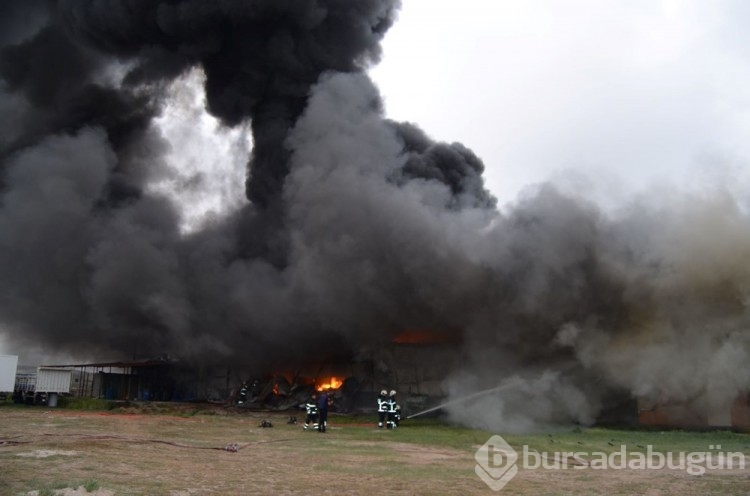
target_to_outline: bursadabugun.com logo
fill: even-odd
[[[518,459],[518,454],[500,435],[494,435],[476,452],[475,457],[477,464],[474,470],[477,474],[492,490],[497,491],[501,489],[517,474],[518,470],[516,463]]]
[[[475,454],[477,465],[474,472],[494,491],[500,491],[518,472],[518,464],[525,469],[604,469],[657,470],[661,469],[682,470],[693,476],[702,475],[708,470],[718,470],[745,469],[745,455],[741,452],[721,452],[721,445],[709,445],[709,451],[701,452],[691,452],[663,453],[654,451],[652,445],[647,445],[645,452],[628,452],[626,445],[621,445],[619,450],[610,453],[600,452],[566,452],[540,453],[524,445],[520,456],[500,435],[493,435]]]

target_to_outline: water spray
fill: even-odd
[[[428,413],[438,410],[450,405],[463,402],[497,391],[520,385],[523,382],[518,378],[507,381],[499,386],[480,391],[457,399],[452,400],[411,415],[407,416],[406,419],[410,419]]]

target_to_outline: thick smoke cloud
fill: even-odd
[[[257,206],[268,206],[279,196],[288,168],[288,151],[284,144],[287,133],[303,109],[310,89],[323,71],[355,72],[360,70],[380,57],[379,41],[392,22],[398,0],[328,1],[256,1],[252,2],[187,0],[179,2],[108,2],[71,0],[61,2],[62,15],[67,25],[91,44],[117,57],[137,58],[137,63],[128,73],[125,80],[132,83],[150,83],[172,78],[192,65],[200,65],[205,72],[208,110],[231,126],[251,118],[255,144],[247,187],[248,198]]]
[[[64,0],[56,2],[9,2],[2,9],[14,20],[0,38],[0,109],[16,118],[0,123],[0,320],[15,343],[59,349],[81,357],[122,358],[168,353],[204,364],[238,365],[258,370],[336,351],[355,353],[385,345],[404,330],[428,330],[457,337],[457,366],[445,385],[456,397],[509,381],[505,390],[449,409],[457,420],[489,428],[527,429],[539,422],[592,422],[615,391],[658,401],[686,401],[704,413],[749,388],[747,310],[750,282],[750,228],[747,205],[719,187],[695,196],[673,193],[633,199],[628,208],[612,213],[548,183],[530,190],[511,207],[501,212],[482,182],[483,162],[462,144],[435,143],[414,125],[386,120],[380,95],[364,71],[380,57],[379,42],[396,17],[397,0],[139,1],[115,2]],[[253,138],[244,205],[186,235],[179,206],[151,186],[171,173],[170,146],[156,122],[166,104],[175,105],[171,82],[195,71],[203,73],[207,110],[227,126],[250,126]]]

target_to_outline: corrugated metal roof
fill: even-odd
[[[145,367],[168,366],[177,362],[162,360],[146,360],[144,361],[130,361],[102,362],[56,365],[45,365],[42,367],[59,368],[101,368],[105,367],[122,368],[136,368]]]

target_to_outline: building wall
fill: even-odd
[[[638,417],[639,425],[659,427],[695,429],[723,428],[746,431],[750,431],[750,393],[742,393],[733,403],[726,405],[709,404],[699,407],[686,402],[666,404],[659,404],[642,399],[638,401],[639,416]]]
[[[731,420],[733,428],[744,431],[750,431],[750,392],[741,395],[733,404],[731,410]]]

